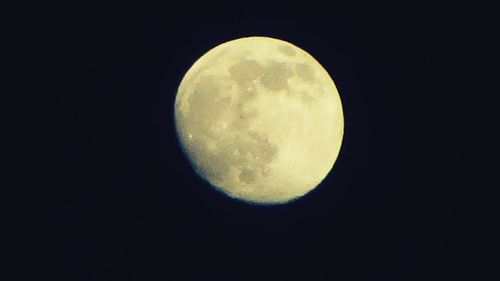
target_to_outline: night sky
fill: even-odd
[[[131,4],[32,4],[17,10],[24,16],[15,22],[27,37],[22,36],[25,69],[33,78],[27,87],[37,94],[30,106],[37,108],[38,150],[43,160],[34,179],[37,197],[24,212],[33,223],[23,237],[27,240],[25,273],[40,280],[397,280],[448,280],[459,277],[477,277],[489,264],[474,228],[481,223],[470,211],[479,205],[470,191],[479,183],[468,172],[470,142],[476,136],[463,132],[474,125],[465,113],[472,93],[483,90],[470,82],[472,72],[479,72],[483,28],[489,19],[480,15],[479,8],[462,5],[422,5],[331,2],[323,5],[308,2],[283,4],[234,2],[200,6],[189,1],[175,5],[165,2],[161,5]],[[286,40],[306,50],[320,62],[334,79],[343,103],[345,126],[343,145],[334,168],[323,182],[305,197],[290,204],[269,207],[253,206],[230,199],[215,191],[196,175],[180,148],[176,135],[173,114],[175,94],[182,77],[196,59],[214,46],[229,40],[252,35],[268,36]]]

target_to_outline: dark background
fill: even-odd
[[[172,3],[163,5],[63,3],[26,4],[15,10],[12,25],[16,30],[18,62],[12,70],[30,78],[19,84],[18,92],[34,94],[25,107],[34,114],[31,121],[36,127],[34,150],[38,152],[31,184],[25,202],[18,215],[27,218],[16,259],[23,262],[18,275],[45,280],[443,280],[487,276],[496,259],[490,259],[484,224],[493,224],[488,233],[499,228],[484,216],[492,206],[478,202],[478,189],[485,184],[471,173],[473,139],[480,138],[472,118],[477,99],[487,88],[476,80],[490,63],[482,55],[491,47],[487,33],[492,21],[485,6],[460,4],[447,5],[351,3],[333,1],[327,4],[287,2],[282,4],[230,2],[223,4]],[[316,189],[303,198],[288,205],[268,207],[245,205],[215,192],[192,171],[177,142],[173,117],[173,104],[178,84],[190,65],[207,50],[225,41],[251,35],[271,36],[292,42],[312,54],[332,75],[341,95],[345,116],[345,134],[341,153],[331,173]]]

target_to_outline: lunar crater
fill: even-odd
[[[296,52],[293,47],[286,45],[280,45],[278,48],[279,51],[284,54],[292,57],[296,55]]]
[[[305,81],[309,82],[313,82],[314,78],[314,73],[310,66],[306,64],[302,63],[298,63],[300,64],[295,64],[295,72],[299,78]]]

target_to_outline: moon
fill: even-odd
[[[237,39],[220,44],[207,52],[196,61],[185,74],[178,88],[175,103],[175,118],[177,134],[181,145],[195,171],[216,189],[233,198],[252,204],[283,204],[299,198],[315,188],[330,172],[339,154],[343,137],[344,121],[341,100],[333,80],[320,63],[304,50],[288,42],[268,37],[255,36]]]

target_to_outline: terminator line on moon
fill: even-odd
[[[245,37],[221,44],[210,50],[197,60],[187,72],[180,83],[175,102],[175,120],[180,143],[197,173],[218,190],[231,197],[251,203],[262,204],[285,203],[302,196],[316,187],[331,170],[337,158],[342,143],[344,122],[341,101],[335,85],[328,73],[311,55],[291,43],[268,37]]]

